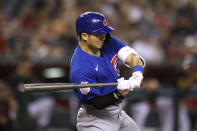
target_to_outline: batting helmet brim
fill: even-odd
[[[105,34],[115,31],[115,29],[109,26],[104,26],[101,28],[93,31],[92,33],[99,34]]]

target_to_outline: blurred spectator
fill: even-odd
[[[19,90],[20,91],[21,91],[23,86],[23,84],[27,83],[31,83],[36,80],[35,79],[34,75],[32,71],[34,70],[32,70],[33,68],[33,64],[30,59],[26,56],[21,56],[23,57],[20,57],[16,67],[15,72],[12,72],[14,73],[10,75],[10,82],[12,90],[14,90],[16,94],[18,93],[20,94]]]
[[[136,100],[132,102],[132,103],[130,108],[134,119],[141,129],[145,129],[146,125],[147,118],[153,107],[152,105],[153,101],[151,101],[155,99],[154,93],[153,93],[157,88],[158,90],[159,85],[159,81],[155,78],[146,78],[143,82],[143,86],[141,90],[143,90],[147,96],[144,96],[139,99]],[[150,97],[146,97],[149,95],[150,95]]]
[[[1,58],[8,57],[10,56],[10,48],[8,46],[7,42],[4,38],[3,34],[2,33],[0,29],[0,54]],[[5,57],[2,57],[3,56]]]
[[[16,72],[10,76],[10,82],[11,86],[15,92],[17,97],[17,101],[19,105],[18,123],[18,127],[20,131],[25,129],[30,130],[29,127],[35,127],[30,129],[34,131],[34,128],[44,128],[48,126],[51,120],[51,116],[55,103],[54,98],[50,96],[50,95],[46,93],[38,94],[26,94],[22,92],[21,92],[23,88],[23,84],[34,83],[39,81],[35,78],[33,71],[33,65],[31,61],[28,57],[21,57],[19,61],[16,68]],[[34,119],[35,123],[36,121],[35,125],[32,124]],[[45,108],[45,110],[42,109]]]
[[[181,39],[184,39],[177,36],[174,36],[171,40],[171,42],[169,42],[169,46],[167,47],[166,54],[167,58],[169,63],[172,64],[180,65],[182,61],[183,57],[184,58],[186,51],[183,45],[183,40]]]
[[[184,45],[185,51],[186,52],[182,63],[183,69],[186,70],[195,68],[197,65],[197,60],[196,62],[197,58],[197,32],[195,35],[191,35],[186,37],[184,41]]]
[[[32,83],[35,79],[33,75],[32,68],[32,64],[29,58],[27,57],[22,57],[17,64],[17,66],[15,72],[12,74],[11,74],[9,78],[10,78],[9,83],[11,88],[14,92],[16,96],[16,98],[18,105],[18,111],[17,126],[18,130],[29,130],[29,127],[31,127],[28,122],[30,121],[29,116],[28,118],[27,105],[28,103],[32,98],[31,94],[25,94],[22,92],[21,92],[23,88],[23,84],[28,83]]]
[[[186,52],[186,54],[183,60],[182,64],[182,68],[183,68],[182,72],[180,72],[179,79],[177,80],[177,84],[180,88],[181,90],[186,92],[189,89],[196,89],[197,77],[197,57],[197,35],[190,35],[185,38],[184,45]],[[191,124],[192,128],[196,128],[197,124],[196,117],[197,119],[197,115],[194,110],[196,110],[197,108],[197,103],[196,99],[190,98],[186,98],[183,100],[186,105],[186,106],[190,113]],[[187,95],[186,93],[185,95]]]
[[[150,66],[151,65],[157,65],[161,64],[164,60],[164,52],[162,48],[158,42],[152,39],[152,40],[147,37],[149,36],[144,37],[143,35],[141,38],[136,41],[131,45],[146,61],[146,65]],[[147,33],[146,35],[148,35]]]
[[[37,127],[39,130],[44,129],[50,124],[51,120],[52,113],[55,106],[55,99],[54,101],[53,97],[46,96],[44,97],[38,98],[35,100],[31,102],[30,101],[27,107],[28,112],[29,116],[35,120],[36,122]]]
[[[179,37],[184,37],[186,36],[195,34],[197,30],[196,23],[197,19],[196,12],[196,8],[194,2],[190,1],[188,1],[188,3],[184,6],[183,6],[177,10],[177,17],[175,23],[176,21],[176,23],[172,31],[172,35],[173,34],[179,35]]]
[[[17,125],[15,125],[17,118],[18,106],[16,101],[15,96],[10,88],[6,82],[7,81],[0,80],[0,130],[3,131],[15,131],[16,127],[15,126]]]

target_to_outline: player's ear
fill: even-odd
[[[89,40],[88,39],[88,34],[86,33],[81,33],[81,39],[85,41]]]

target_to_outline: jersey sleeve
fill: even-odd
[[[111,36],[112,40],[112,44],[111,45],[114,50],[118,53],[118,51],[122,48],[126,46],[126,44],[117,38],[113,36]]]
[[[125,64],[125,61],[127,57],[131,54],[134,54],[138,56],[142,62],[143,63],[143,67],[145,67],[145,60],[132,48],[128,46],[124,46],[126,47],[121,48],[118,53],[118,58],[119,58],[121,62]]]
[[[125,60],[127,56],[133,53],[134,54],[138,56],[139,56],[139,57],[141,60],[143,64],[143,67],[145,67],[145,60],[132,48],[128,46],[123,42],[117,38],[113,36],[111,36],[112,38],[112,42],[113,50],[114,48],[118,55],[118,59],[119,58],[121,62],[125,64]]]
[[[81,102],[85,102],[97,96],[102,96],[101,90],[99,88],[101,87],[91,87],[89,88],[84,88],[76,89],[74,90],[74,94],[78,97]],[[94,74],[90,73],[90,71],[88,72],[84,70],[82,71],[76,71],[76,73],[72,73],[76,75],[71,75],[70,79],[72,80],[69,80],[73,83],[80,83],[84,84],[89,83],[98,83],[96,78]]]

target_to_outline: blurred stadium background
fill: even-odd
[[[43,82],[68,82],[69,68],[70,60],[73,52],[77,44],[75,37],[75,21],[78,15],[86,11],[95,11],[103,13],[107,18],[109,24],[117,30],[113,34],[140,53],[146,60],[145,77],[142,89],[136,90],[128,95],[124,107],[128,114],[133,117],[144,131],[183,131],[192,131],[197,130],[197,25],[197,0],[93,0],[1,0],[0,3],[0,131],[75,131],[76,114],[78,106],[78,102],[70,91],[64,92],[25,94],[20,92],[21,87],[24,83]],[[128,78],[130,75],[128,68],[120,64],[122,75]]]

